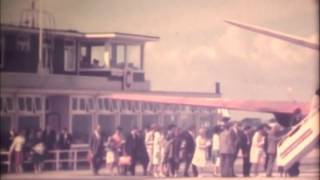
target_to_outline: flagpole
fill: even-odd
[[[38,17],[39,15],[38,19],[39,23],[39,44],[38,48],[39,46],[38,53],[38,73],[41,74],[43,73],[43,65],[42,54],[43,38],[42,16],[42,0],[39,0],[39,12]]]

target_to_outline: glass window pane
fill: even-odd
[[[89,109],[92,110],[94,109],[93,104],[93,99],[91,98],[88,99],[89,103],[88,101],[89,105]]]
[[[163,127],[165,127],[165,128],[173,124],[177,124],[177,122],[178,116],[176,115],[165,115],[163,119]]]
[[[26,105],[27,111],[32,111],[32,98],[31,97],[27,97],[26,100]]]
[[[112,110],[118,110],[117,101],[116,100],[112,100]]]
[[[160,124],[158,121],[158,116],[156,115],[143,115],[142,120],[142,126],[143,128],[150,127],[150,125],[151,125],[155,123]]]
[[[16,46],[17,50],[20,52],[29,52],[30,50],[30,36],[26,35],[21,35],[17,37]]]
[[[103,103],[103,99],[100,98],[98,101],[99,105],[99,110],[103,110],[103,106],[104,108]]]
[[[117,67],[124,67],[125,55],[125,46],[123,45],[117,45],[116,48],[116,54],[117,60],[116,58],[117,63]]]
[[[26,130],[35,130],[39,129],[40,125],[40,121],[38,116],[20,116],[18,119],[18,131],[24,130],[28,131]]]
[[[78,109],[77,106],[77,98],[72,98],[72,110],[77,110]]]
[[[0,58],[0,68],[3,68],[4,66],[5,53],[6,49],[6,41],[5,36],[2,32],[1,37],[1,41],[0,39],[1,43]]]
[[[108,136],[112,135],[115,129],[115,116],[113,115],[99,115],[98,118],[99,124],[101,127],[102,131],[104,135]]]
[[[75,144],[85,144],[89,143],[89,139],[91,135],[92,131],[91,132],[92,126],[92,120],[91,115],[73,115],[72,118],[72,134],[74,141]]]
[[[49,111],[50,107],[50,102],[49,98],[46,98],[45,101],[45,110],[48,111]]]
[[[105,110],[109,110],[108,107],[108,99],[104,99],[104,104]]]
[[[21,111],[25,111],[25,107],[24,98],[20,97],[18,99],[18,104],[20,112]]]
[[[104,51],[105,53],[105,47],[103,46],[92,46],[91,49],[91,66],[94,68],[105,67],[106,65],[104,61],[105,56]]]
[[[85,110],[85,100],[86,99],[82,98],[80,100],[80,110]]]
[[[3,107],[2,109],[3,106],[2,97],[0,97],[0,111],[2,111]]]
[[[64,51],[64,70],[67,71],[74,71],[76,67],[75,54],[75,49],[74,44],[65,44]]]
[[[130,130],[134,127],[132,126],[137,126],[137,117],[134,115],[121,115],[120,123],[120,127],[124,129],[123,130],[124,134],[126,134],[130,132]]]
[[[10,146],[10,142],[11,143],[9,139],[9,132],[12,126],[11,123],[12,122],[9,116],[1,116],[0,119],[1,119],[0,134],[1,138],[0,145],[0,149],[3,149],[8,150]]]
[[[13,110],[13,101],[11,97],[7,97],[6,100],[6,105],[8,110]]]
[[[128,66],[135,69],[140,69],[140,59],[141,61],[140,54],[140,46],[129,46],[127,47],[128,55],[128,62],[129,62]]]
[[[90,68],[90,63],[91,65],[90,58],[87,52],[88,52],[89,48],[86,46],[82,45],[81,48],[80,52],[81,54],[80,67],[83,68]]]

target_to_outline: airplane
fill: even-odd
[[[210,98],[189,97],[152,95],[130,92],[121,92],[111,93],[107,96],[112,99],[149,102],[171,104],[177,104],[195,106],[201,106],[234,110],[259,112],[268,113],[272,113],[275,117],[276,121],[282,126],[291,127],[291,130],[283,137],[282,141],[278,143],[277,165],[283,167],[284,170],[288,170],[294,163],[298,161],[317,146],[319,142],[319,91],[318,89],[311,103],[286,101],[272,101],[234,100]],[[314,50],[318,50],[320,44],[297,37],[292,36],[282,33],[259,27],[241,23],[229,20],[225,20],[226,23],[251,31],[276,38],[293,44]],[[300,115],[300,121],[292,122],[293,119],[297,119]]]

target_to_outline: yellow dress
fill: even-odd
[[[197,136],[195,144],[196,144],[195,151],[192,161],[192,164],[198,167],[205,167],[206,165],[206,155],[207,141],[206,139],[201,137],[202,136]]]

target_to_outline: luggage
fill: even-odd
[[[119,160],[119,165],[131,165],[131,157],[127,155],[124,155],[120,157]]]
[[[291,177],[294,177],[299,176],[300,173],[299,168],[300,164],[301,163],[297,162],[295,163],[287,170],[287,174]]]

